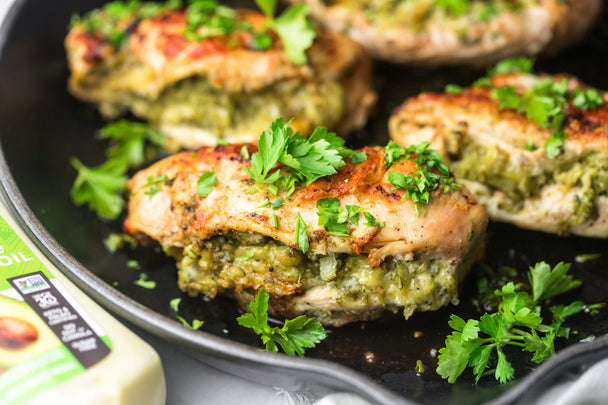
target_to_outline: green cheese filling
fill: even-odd
[[[574,209],[574,217],[570,220],[570,224],[580,224],[597,217],[597,197],[608,195],[608,155],[605,151],[591,152],[581,157],[565,153],[554,159],[548,160],[541,167],[535,159],[529,159],[528,164],[512,161],[510,154],[495,147],[488,147],[470,142],[461,146],[457,152],[450,155],[452,162],[451,167],[456,177],[482,183],[493,189],[504,191],[508,197],[501,208],[511,212],[518,212],[523,209],[525,200],[539,196],[541,189],[558,184],[567,191],[573,187],[579,187],[580,189],[573,201]]]
[[[231,233],[225,236],[217,236],[201,242],[194,242],[181,249],[175,248],[165,250],[178,261],[178,284],[181,289],[193,295],[202,293],[210,297],[225,291],[238,293],[244,290],[258,290],[263,287],[274,297],[298,296],[317,287],[329,288],[329,299],[346,309],[359,308],[364,304],[377,308],[382,306],[395,312],[400,307],[404,307],[404,314],[407,318],[414,310],[435,310],[450,302],[457,303],[457,283],[464,273],[455,271],[455,266],[441,260],[412,257],[393,257],[386,260],[378,267],[371,268],[365,255],[331,254],[327,255],[305,254],[264,236],[247,233]]]
[[[330,127],[337,125],[344,112],[343,91],[341,84],[334,81],[318,81],[302,82],[298,80],[284,81],[251,93],[227,93],[216,89],[203,77],[193,77],[184,80],[166,89],[155,99],[138,96],[132,93],[123,96],[118,102],[109,107],[113,109],[129,106],[136,115],[151,122],[154,126],[190,126],[206,130],[221,138],[225,135],[260,133],[278,116],[289,117],[297,117],[295,124],[301,132],[305,133],[319,124]],[[105,115],[117,115],[117,111],[110,111],[106,108]]]

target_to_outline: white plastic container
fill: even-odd
[[[18,226],[0,200],[0,405],[38,404],[85,405],[160,405],[165,403],[166,389],[164,376],[159,356],[151,347],[101,308],[63,276],[42,254]]]

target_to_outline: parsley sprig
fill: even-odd
[[[453,314],[449,323],[454,331],[446,338],[445,347],[439,350],[437,373],[452,383],[460,376],[467,366],[472,368],[477,382],[484,375],[493,374],[498,381],[504,383],[514,378],[515,371],[508,360],[504,349],[508,346],[519,347],[531,353],[533,362],[540,363],[555,354],[554,341],[556,336],[568,337],[570,330],[561,326],[566,318],[581,311],[584,307],[583,302],[576,301],[566,306],[560,305],[549,308],[553,315],[553,322],[549,325],[543,323],[541,302],[579,286],[580,282],[567,273],[571,265],[560,262],[552,269],[547,263],[541,262],[530,268],[528,275],[532,294],[522,290],[511,281],[493,293],[499,298],[498,312],[492,314],[484,313],[479,320],[473,319],[465,320]]]
[[[126,174],[129,169],[141,164],[158,153],[156,148],[148,148],[148,146],[160,146],[163,141],[163,136],[145,124],[121,120],[106,125],[100,132],[100,139],[109,139],[112,143],[106,152],[106,162],[98,166],[92,167],[85,166],[79,159],[72,157],[69,162],[77,170],[78,174],[70,191],[73,202],[77,205],[86,205],[100,217],[108,219],[116,219],[121,212],[124,204],[122,194],[126,189],[127,178]],[[148,180],[145,187],[150,189],[145,193],[151,196],[158,191],[160,184],[165,181],[165,177],[157,177]]]
[[[306,348],[311,348],[328,336],[327,335],[321,324],[314,319],[303,316],[299,316],[291,320],[286,320],[282,328],[268,326],[268,306],[269,294],[262,288],[257,294],[254,301],[248,304],[248,308],[249,312],[237,318],[237,322],[242,326],[253,329],[256,334],[260,335],[263,342],[266,346],[266,351],[277,352],[278,350],[277,344],[289,355],[293,355],[297,354],[302,357]]]
[[[258,152],[252,154],[250,158],[250,167],[240,166],[255,182],[259,189],[266,186],[273,195],[283,192],[289,197],[295,190],[295,185],[302,182],[309,184],[322,177],[336,173],[339,168],[345,165],[344,156],[352,156],[355,152],[344,147],[344,140],[323,127],[317,128],[308,139],[300,133],[294,131],[289,125],[291,121],[285,122],[283,118],[279,118],[271,124],[270,130],[263,131],[258,141]],[[279,166],[283,165],[288,173],[283,174]]]
[[[405,190],[404,198],[410,198],[415,205],[416,214],[419,215],[418,205],[422,205],[426,211],[426,206],[431,200],[431,193],[441,185],[443,186],[442,192],[447,193],[452,190],[459,189],[461,185],[454,183],[454,179],[450,174],[449,167],[443,162],[443,158],[436,150],[428,149],[430,144],[427,140],[417,145],[412,145],[406,149],[390,141],[385,150],[385,159],[386,167],[390,167],[395,161],[402,158],[413,159],[418,169],[410,175],[404,175],[403,173],[395,171],[390,171],[388,177],[389,182],[393,185],[393,190]]]

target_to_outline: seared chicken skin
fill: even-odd
[[[434,310],[450,302],[457,303],[457,286],[471,267],[483,255],[483,239],[488,218],[486,212],[464,188],[444,193],[436,189],[424,213],[417,215],[412,201],[404,198],[404,191],[394,190],[388,179],[389,170],[412,176],[417,166],[412,160],[401,159],[386,170],[384,148],[363,148],[368,160],[355,164],[346,158],[346,164],[333,175],[324,177],[307,186],[300,184],[278,209],[273,209],[266,201],[278,198],[267,192],[248,193],[253,181],[240,166],[250,167],[250,162],[242,157],[242,144],[204,148],[171,156],[136,174],[127,184],[131,192],[128,216],[124,223],[124,231],[143,240],[150,238],[160,243],[166,252],[178,260],[180,288],[192,294],[203,293],[213,298],[218,293],[234,296],[244,306],[262,287],[270,293],[270,312],[285,316],[305,314],[316,317],[322,324],[339,326],[350,322],[377,318],[384,310],[396,311],[401,307],[406,318],[416,310]],[[318,201],[327,198],[336,198],[342,207],[355,204],[385,226],[372,226],[362,218],[351,225],[350,236],[332,236],[319,222]],[[197,179],[208,170],[217,174],[217,183],[206,197],[197,197]],[[310,249],[304,254],[295,237],[298,214],[305,224]],[[156,194],[145,193],[149,177],[163,175],[168,179]],[[258,146],[245,144],[249,154],[256,152]]]
[[[329,30],[348,34],[352,38],[362,43],[374,57],[395,62],[437,65],[444,64],[489,64],[505,58],[524,54],[535,55],[543,51],[565,47],[578,41],[592,25],[599,13],[602,0],[491,0],[487,1],[475,0],[456,2],[440,2],[436,0],[385,0],[381,1],[359,0],[338,0],[329,2],[322,0],[289,0],[293,2],[303,2],[310,6],[314,15]]]
[[[270,30],[267,37],[271,43],[266,50],[257,50],[254,40],[254,32],[263,32],[266,19],[261,13],[245,10],[235,10],[235,22],[250,29],[236,29],[229,35],[219,35],[200,40],[187,38],[188,17],[185,9],[163,11],[156,17],[139,19],[129,17],[113,23],[123,28],[125,38],[121,46],[114,44],[102,32],[89,29],[84,23],[74,23],[65,41],[70,71],[69,91],[78,98],[97,105],[105,118],[114,118],[127,112],[149,121],[169,138],[169,148],[195,148],[204,145],[216,145],[218,137],[230,142],[254,141],[267,124],[279,116],[299,117],[292,123],[296,130],[305,133],[319,125],[330,127],[344,135],[363,126],[376,99],[371,83],[370,61],[360,45],[342,35],[318,33],[317,38],[307,52],[307,63],[295,64],[290,61],[278,36]]]
[[[501,108],[490,88],[475,87],[466,89],[460,94],[438,94],[424,93],[407,101],[395,111],[389,122],[390,135],[398,144],[405,145],[427,141],[444,156],[459,181],[466,186],[486,208],[492,220],[511,223],[521,227],[563,235],[572,234],[591,237],[608,238],[608,109],[606,93],[596,91],[596,105],[589,107],[576,106],[572,99],[568,100],[563,111],[564,119],[561,131],[565,137],[558,155],[550,158],[546,146],[553,134],[551,126],[545,128],[523,114],[508,108]],[[538,76],[530,74],[513,73],[494,76],[491,81],[494,90],[511,86],[521,95],[537,83],[556,83],[560,87],[567,82],[568,92],[588,89],[575,78],[567,76]],[[540,98],[535,101],[540,108],[547,99]]]

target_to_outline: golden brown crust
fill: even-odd
[[[259,208],[265,199],[276,199],[265,190],[251,195],[245,192],[254,184],[240,166],[250,164],[239,154],[243,144],[202,148],[195,153],[185,152],[165,159],[140,172],[129,181],[128,187],[132,194],[129,203],[129,214],[124,224],[125,232],[136,235],[144,234],[166,246],[183,246],[194,240],[201,240],[233,231],[258,233],[275,239],[295,249],[299,249],[294,236],[297,217],[299,213],[307,225],[311,251],[319,254],[338,253],[358,254],[368,252],[371,266],[377,266],[388,256],[414,252],[451,257],[456,257],[468,249],[470,232],[479,235],[483,233],[487,220],[486,214],[465,189],[446,194],[436,191],[424,215],[418,215],[411,200],[403,198],[404,191],[395,191],[388,180],[388,172],[384,167],[384,154],[381,148],[364,148],[368,155],[367,161],[356,165],[349,163],[335,174],[305,187],[299,186],[278,211],[267,207]],[[342,206],[349,204],[360,206],[387,226],[380,228],[366,226],[363,220],[353,226],[350,238],[330,235],[318,222],[316,203],[320,198],[338,197]],[[218,183],[206,198],[197,197],[197,180],[205,170],[217,173]],[[150,197],[143,192],[148,176],[155,176],[165,174],[171,180],[158,192]],[[412,161],[404,159],[391,166],[390,170],[410,174],[414,168]],[[330,192],[331,185],[338,185],[345,177],[352,174],[353,186]],[[271,220],[272,213],[277,215],[280,225],[279,229],[273,228]],[[250,153],[255,153],[256,146],[246,145]]]
[[[249,94],[276,84],[289,81],[302,86],[306,83],[339,83],[342,89],[342,114],[337,123],[314,122],[314,126],[330,126],[344,135],[364,125],[377,97],[372,87],[371,62],[361,46],[343,35],[320,32],[307,54],[308,62],[300,65],[291,63],[278,37],[270,31],[274,41],[271,47],[263,51],[251,49],[252,34],[239,29],[228,36],[217,36],[199,41],[185,39],[186,18],[184,10],[176,10],[138,22],[120,22],[131,32],[122,48],[118,50],[98,33],[87,33],[82,25],[77,24],[69,32],[65,42],[70,70],[69,89],[78,98],[99,105],[104,115],[113,116],[124,111],[132,97],[153,100],[157,99],[164,89],[190,77],[204,77],[215,90],[231,95]],[[237,19],[260,29],[265,22],[265,17],[260,13],[249,10],[238,10]],[[255,140],[259,134],[242,134],[240,141]],[[234,138],[244,129],[235,129]],[[215,140],[212,133],[207,138]]]
[[[462,155],[466,145],[478,145],[497,160],[493,163],[510,166],[511,174],[505,174],[506,182],[514,181],[512,176],[518,176],[520,184],[528,184],[532,178],[541,183],[532,195],[519,202],[516,210],[506,191],[497,186],[492,186],[485,183],[502,184],[503,180],[485,179],[486,174],[481,174],[475,179],[460,179],[486,208],[493,220],[512,223],[522,227],[560,234],[572,234],[595,237],[608,237],[608,199],[602,192],[593,198],[593,210],[589,217],[583,221],[577,217],[579,203],[588,194],[582,180],[562,180],[561,169],[565,171],[583,165],[587,157],[594,156],[598,159],[604,159],[608,150],[608,107],[605,102],[601,107],[582,109],[570,103],[564,110],[566,116],[562,130],[566,135],[561,146],[562,152],[557,159],[549,159],[544,146],[552,134],[551,128],[544,128],[536,122],[513,110],[499,109],[499,103],[491,98],[491,90],[486,88],[466,88],[461,95],[424,93],[403,103],[392,115],[389,124],[390,135],[398,144],[407,145],[427,141],[442,154],[458,173],[457,162],[467,157]],[[574,77],[564,75],[540,76],[514,73],[493,77],[494,86],[514,86],[522,92],[541,78],[550,78],[556,81],[567,79],[570,89],[587,87]],[[608,93],[601,92],[604,102],[608,101]],[[491,162],[483,162],[484,167]],[[475,167],[466,170],[475,171]]]

